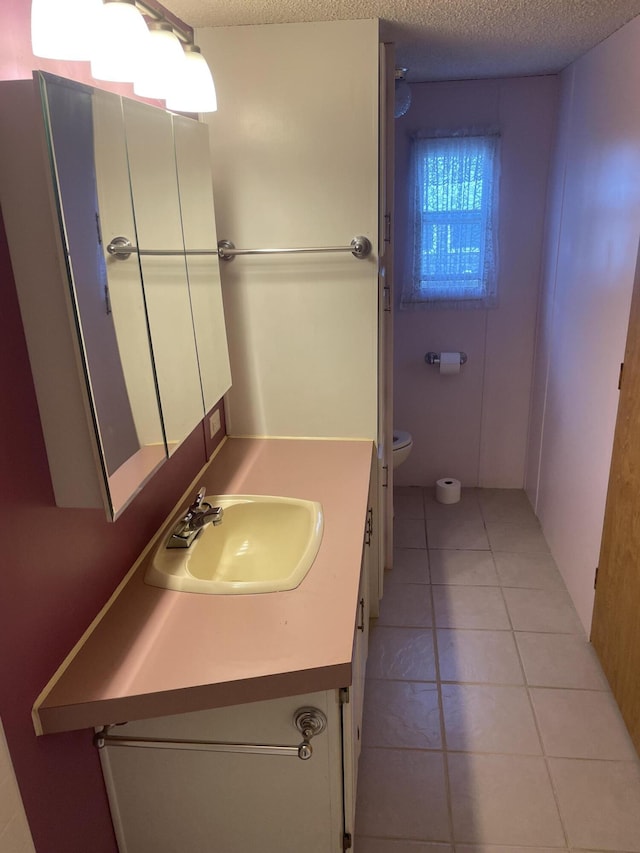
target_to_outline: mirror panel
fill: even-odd
[[[209,411],[231,386],[231,378],[222,297],[218,255],[187,255],[187,269],[205,413]],[[206,250],[217,253],[217,236],[212,224],[215,220],[207,125],[198,123],[181,116],[173,115],[173,122],[176,160],[184,244],[187,250]]]
[[[140,260],[154,362],[168,447],[170,454],[202,419],[204,410],[197,357],[185,255],[178,254],[166,256],[142,255]],[[136,232],[134,241],[140,250],[184,250],[171,115],[162,110],[125,99],[123,109]],[[133,256],[122,264],[127,265],[136,260]]]
[[[119,345],[122,335],[116,324],[116,316],[112,311],[98,219],[98,189],[99,181],[93,139],[101,139],[100,133],[95,133],[91,90],[65,81],[48,80],[46,84],[46,107],[49,126],[49,139],[70,281],[72,303],[84,358],[93,418],[101,452],[101,463],[110,487],[108,493],[112,512],[116,514],[125,500],[128,463],[141,450]],[[149,411],[159,427],[160,421],[152,371],[148,369],[146,381],[152,392]],[[111,138],[109,142],[110,155],[116,159],[125,151],[123,139]],[[161,457],[151,460],[144,475],[151,473],[166,454],[161,434]],[[145,331],[142,345],[148,351]],[[135,283],[140,292],[140,275]]]
[[[140,268],[136,257],[129,263],[123,263],[105,251],[103,246],[114,236],[121,234],[136,234],[129,181],[126,142],[120,97],[95,89],[92,98],[95,160],[100,228],[107,274],[108,299],[114,322],[119,354],[137,437],[137,448],[124,466],[110,476],[109,485],[114,503],[118,505],[140,486],[167,456],[149,341],[146,313]]]

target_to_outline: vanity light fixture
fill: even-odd
[[[134,81],[134,91],[138,96],[157,99],[165,99],[171,91],[175,79],[181,77],[185,60],[185,55],[180,40],[175,34],[170,24],[163,21],[155,21],[148,24],[150,35],[147,52],[138,75]]]
[[[143,16],[136,6],[135,0],[108,0],[103,4],[98,16],[96,37],[91,58],[91,74],[96,79],[115,82],[133,82],[139,74],[149,47],[150,34]]]
[[[31,13],[31,28],[32,50],[34,56],[58,60],[87,61],[91,59],[97,17],[102,9],[102,0],[32,0]]]
[[[201,53],[199,47],[193,44],[185,44],[184,49],[185,62],[183,66],[181,76],[175,79],[172,90],[166,99],[166,105],[169,110],[194,113],[213,112],[217,111],[217,100],[215,87],[212,75],[208,65]]]
[[[32,0],[32,48],[35,56],[61,60],[87,60],[91,62],[91,75],[98,80],[133,84],[135,93],[141,97],[166,100],[167,108],[177,112],[201,113],[217,111],[216,91],[211,71],[199,48],[191,42],[192,31],[166,21],[157,6],[144,0]],[[144,15],[152,20],[147,26]]]

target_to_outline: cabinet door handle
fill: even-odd
[[[359,624],[357,625],[357,629],[364,632],[365,610],[365,601],[364,597],[359,600],[359,608],[360,612],[359,617]]]
[[[370,507],[367,512],[367,518],[365,530],[365,545],[370,545],[373,533],[373,509]]]

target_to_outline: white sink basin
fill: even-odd
[[[322,506],[316,502],[290,498],[266,496],[235,495],[231,496],[208,496],[203,500],[212,506],[221,506],[224,511],[222,522],[215,526],[208,523],[188,549],[168,549],[166,537],[157,549],[145,575],[145,581],[152,585],[175,590],[212,594],[240,594],[274,592],[294,589],[301,583],[311,567],[319,549],[323,528]]]

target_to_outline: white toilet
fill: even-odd
[[[406,460],[410,453],[412,448],[413,442],[411,434],[408,431],[394,430],[393,435],[393,468],[395,469]]]

